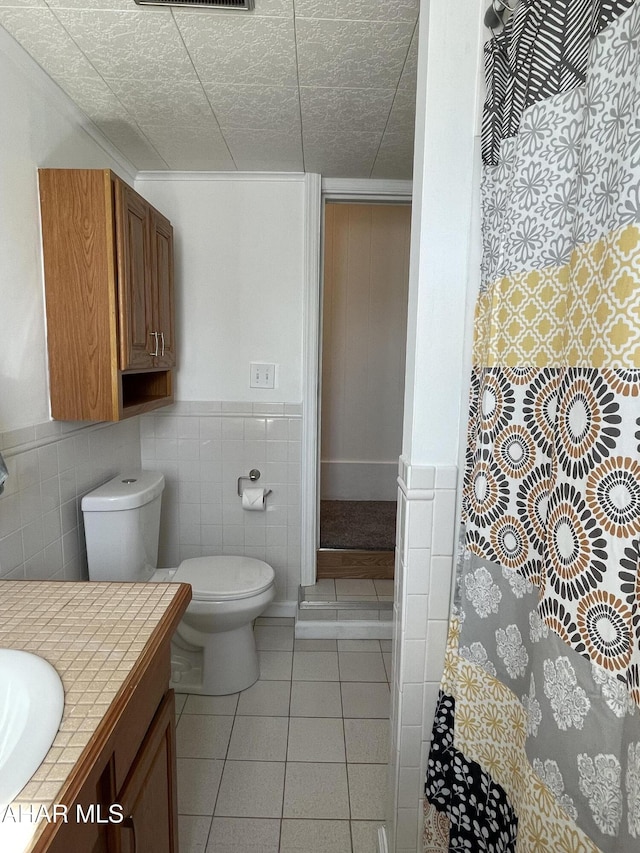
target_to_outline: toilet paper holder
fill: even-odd
[[[248,476],[239,476],[237,483],[237,490],[238,496],[242,496],[243,490],[241,483],[245,480],[249,480],[253,483],[260,479],[261,473],[258,469],[251,469]],[[272,493],[272,489],[264,490],[264,495],[265,497]]]

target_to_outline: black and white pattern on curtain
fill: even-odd
[[[429,801],[446,809],[454,791],[456,796],[456,821],[451,824],[449,839],[450,849],[458,851],[494,850],[515,853],[517,836],[517,820],[504,790],[493,782],[489,774],[477,763],[468,759],[453,746],[453,726],[455,707],[454,699],[440,692],[434,722],[434,748],[430,757],[430,767],[433,771],[429,775],[426,792]]]
[[[504,6],[515,6],[514,14],[508,19],[503,30],[492,37],[485,45],[485,75],[487,92],[483,115],[482,138],[483,163],[497,166],[501,141],[517,134],[523,110],[541,100],[574,88],[585,81],[589,47],[593,38],[632,4],[632,0],[521,0],[515,5],[514,0],[504,0]]]
[[[425,789],[424,852],[481,851],[488,853],[623,853],[640,848],[640,0],[622,5],[567,0],[565,21],[580,21],[566,51],[578,62],[583,35],[588,30],[588,57],[571,88],[571,74],[526,71],[529,89],[503,116],[519,116],[511,137],[499,143],[497,165],[484,168],[482,192],[483,238],[482,285],[477,305],[457,583]],[[522,45],[529,36],[531,63],[553,52],[537,43],[532,25],[551,4],[528,0],[522,5],[529,18],[514,19],[509,32]]]

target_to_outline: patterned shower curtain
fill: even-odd
[[[476,317],[472,384],[457,584],[425,786],[424,851],[541,853],[632,852],[640,848],[640,0],[522,0],[504,30],[486,47],[487,93],[483,139],[483,268]]]

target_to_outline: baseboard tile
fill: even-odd
[[[297,613],[297,601],[274,601],[271,604],[262,615],[265,617],[295,617]]]
[[[392,621],[354,620],[347,621],[331,620],[324,621],[306,620],[296,620],[295,637],[299,639],[392,639]]]

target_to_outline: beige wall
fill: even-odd
[[[409,205],[355,204],[327,203],[325,210],[325,260],[323,310],[321,447],[323,497],[350,499],[386,499],[386,495],[376,495],[376,481],[388,482],[392,500],[395,496],[395,472],[401,449],[406,335],[409,249],[411,210]]]

